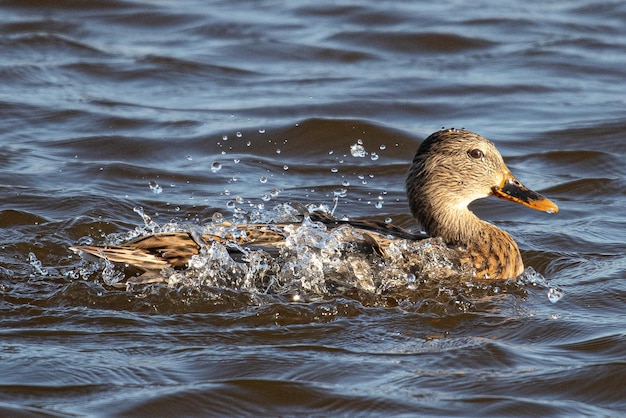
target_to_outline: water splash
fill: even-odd
[[[281,228],[285,235],[284,241],[276,253],[271,254],[263,250],[241,248],[234,245],[229,246],[214,242],[195,257],[184,272],[172,272],[167,279],[168,284],[206,285],[252,291],[267,294],[298,295],[297,298],[309,300],[326,296],[336,296],[354,289],[369,294],[380,295],[393,289],[408,289],[409,285],[415,285],[417,277],[425,278],[430,270],[454,272],[454,261],[438,251],[451,252],[441,240],[429,240],[418,244],[404,240],[399,240],[390,245],[384,257],[379,253],[369,234],[346,225],[331,229],[321,223],[313,221],[288,205],[281,205],[274,209],[272,219],[283,221],[299,218],[300,222],[287,225]],[[205,227],[203,233],[234,234],[233,226],[221,226],[222,230],[217,230],[214,225]],[[233,250],[240,254],[238,258],[232,255]]]
[[[330,212],[326,205],[279,204],[269,209],[255,209],[248,212],[237,207],[231,221],[226,220],[222,214],[216,212],[206,225],[186,225],[173,223],[158,225],[139,208],[134,209],[144,220],[145,226],[127,234],[126,238],[150,233],[183,231],[229,238],[208,241],[183,269],[166,268],[149,276],[129,277],[124,281],[124,267],[105,263],[102,279],[105,284],[112,286],[126,285],[128,290],[133,291],[157,281],[170,288],[211,289],[212,298],[224,291],[244,292],[250,295],[262,295],[285,298],[285,301],[312,301],[333,298],[347,298],[368,306],[402,306],[402,309],[441,314],[470,311],[481,298],[523,291],[523,285],[533,283],[542,284],[540,275],[528,273],[525,283],[516,284],[480,283],[472,281],[472,270],[460,265],[458,254],[439,239],[434,238],[417,241],[397,239],[355,228],[347,224],[331,227],[312,219],[310,214],[314,211]],[[236,243],[239,238],[249,238],[257,224],[264,224],[267,231],[278,231],[279,241],[276,245],[266,246],[262,243],[244,248]],[[106,241],[117,243],[122,241],[118,235]],[[243,219],[243,225],[236,224]]]
[[[558,287],[553,287],[540,273],[536,271],[531,267],[527,267],[523,273],[518,279],[521,283],[542,289],[546,289],[546,295],[548,299],[551,303],[556,303],[563,297],[565,292]]]
[[[359,158],[363,158],[367,156],[368,154],[363,145],[363,142],[360,138],[356,143],[351,145],[350,148],[350,152],[353,157]]]
[[[103,260],[104,266],[102,273],[102,279],[104,283],[110,286],[114,286],[125,279],[125,276],[123,272],[116,269],[114,264],[110,261],[106,259]]]
[[[158,226],[158,224],[152,220],[150,216],[145,213],[143,207],[139,206],[133,208],[133,211],[139,215],[142,219],[144,222],[144,226],[151,231],[155,231]]]
[[[28,261],[29,263],[33,268],[37,276],[44,276],[44,277],[48,275],[48,271],[44,268],[42,263],[33,252],[29,252],[28,255]]]

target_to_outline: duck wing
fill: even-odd
[[[225,245],[233,258],[239,260],[246,250],[262,250],[276,256],[285,242],[287,235],[284,229],[287,225],[299,225],[297,224],[244,224],[235,226],[238,231],[236,235],[230,233],[223,235],[201,234],[194,231],[186,232],[164,232],[136,238],[120,245],[104,246],[72,246],[71,250],[85,255],[109,260],[113,262],[126,264],[144,271],[158,271],[165,267],[185,268],[193,256],[199,254],[202,248],[209,246],[215,241]],[[320,212],[312,212],[311,221],[322,223],[331,228],[347,225],[355,229],[355,233],[346,239],[354,241],[360,251],[377,253],[383,255],[390,242],[395,238],[414,240],[421,240],[428,236],[415,234],[393,225],[371,220],[340,220]]]
[[[416,234],[408,231],[395,225],[375,220],[362,220],[358,219],[350,220],[341,220],[333,217],[326,213],[316,211],[310,214],[311,220],[322,223],[332,228],[341,225],[349,225],[356,229],[364,230],[374,232],[383,236],[389,235],[396,238],[419,241],[430,237],[426,234]]]
[[[180,268],[184,267],[192,256],[199,253],[201,245],[191,232],[175,232],[173,233],[159,233],[134,239],[121,245],[109,246],[81,246],[69,247],[73,251],[109,260],[118,263],[124,263],[138,268],[145,271],[154,270],[159,270],[167,266]]]
[[[199,254],[202,247],[210,246],[212,242],[218,242],[227,246],[230,253],[241,254],[242,250],[241,246],[251,249],[261,249],[271,252],[276,252],[285,239],[284,233],[278,228],[271,228],[266,225],[245,225],[237,228],[242,229],[242,233],[236,238],[229,234],[225,236],[209,234],[200,234],[193,231],[189,232],[163,232],[137,238],[120,245],[106,246],[74,246],[69,248],[74,251],[98,258],[108,259],[113,262],[127,264],[145,271],[158,270],[168,266],[176,268],[185,268],[193,255]]]

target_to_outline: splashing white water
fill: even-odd
[[[519,278],[523,283],[529,285],[543,289],[547,289],[546,293],[548,300],[552,303],[557,303],[564,295],[564,291],[558,287],[553,287],[540,273],[536,271],[531,267],[527,267],[523,273]]]

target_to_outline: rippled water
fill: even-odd
[[[49,7],[37,1],[6,1],[0,7],[0,109],[0,225],[3,237],[0,258],[0,414],[9,416],[312,415],[619,416],[626,408],[625,375],[626,232],[623,226],[626,201],[625,135],[626,7],[623,2],[458,2],[334,2],[305,5],[299,2],[78,2],[66,0]],[[440,127],[464,127],[494,140],[514,173],[530,187],[557,201],[561,212],[549,216],[491,198],[475,203],[475,212],[513,234],[530,269],[519,281],[483,285],[431,280],[390,295],[380,291],[309,292],[307,298],[208,281],[110,287],[120,268],[84,261],[67,249],[70,245],[109,242],[145,231],[147,217],[160,226],[199,227],[215,217],[241,221],[265,219],[286,203],[335,208],[337,217],[371,217],[417,231],[404,196],[404,176],[418,143]]]

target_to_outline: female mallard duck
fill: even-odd
[[[479,135],[463,129],[446,129],[431,134],[418,148],[408,173],[406,185],[410,208],[414,216],[431,237],[439,237],[450,247],[458,252],[460,261],[473,267],[477,279],[500,279],[515,278],[523,272],[524,268],[520,252],[516,243],[508,233],[487,222],[480,219],[468,209],[468,205],[475,200],[492,196],[519,203],[534,209],[554,213],[558,212],[558,206],[548,199],[528,189],[512,175],[493,143]],[[102,247],[92,246],[78,246],[71,249],[133,266],[147,272],[154,272],[168,266],[179,268],[185,267],[192,256],[199,253],[202,247],[215,241],[245,246],[278,247],[285,238],[284,225],[243,224],[236,227],[246,232],[237,237],[230,235],[221,236],[186,232],[160,233],[138,238],[119,246]],[[416,239],[423,238],[396,227],[370,221],[339,221],[325,216],[312,214],[313,220],[332,225],[349,223],[354,228],[367,231],[364,235],[379,243],[379,250],[384,254],[385,243],[390,235],[400,238]]]

